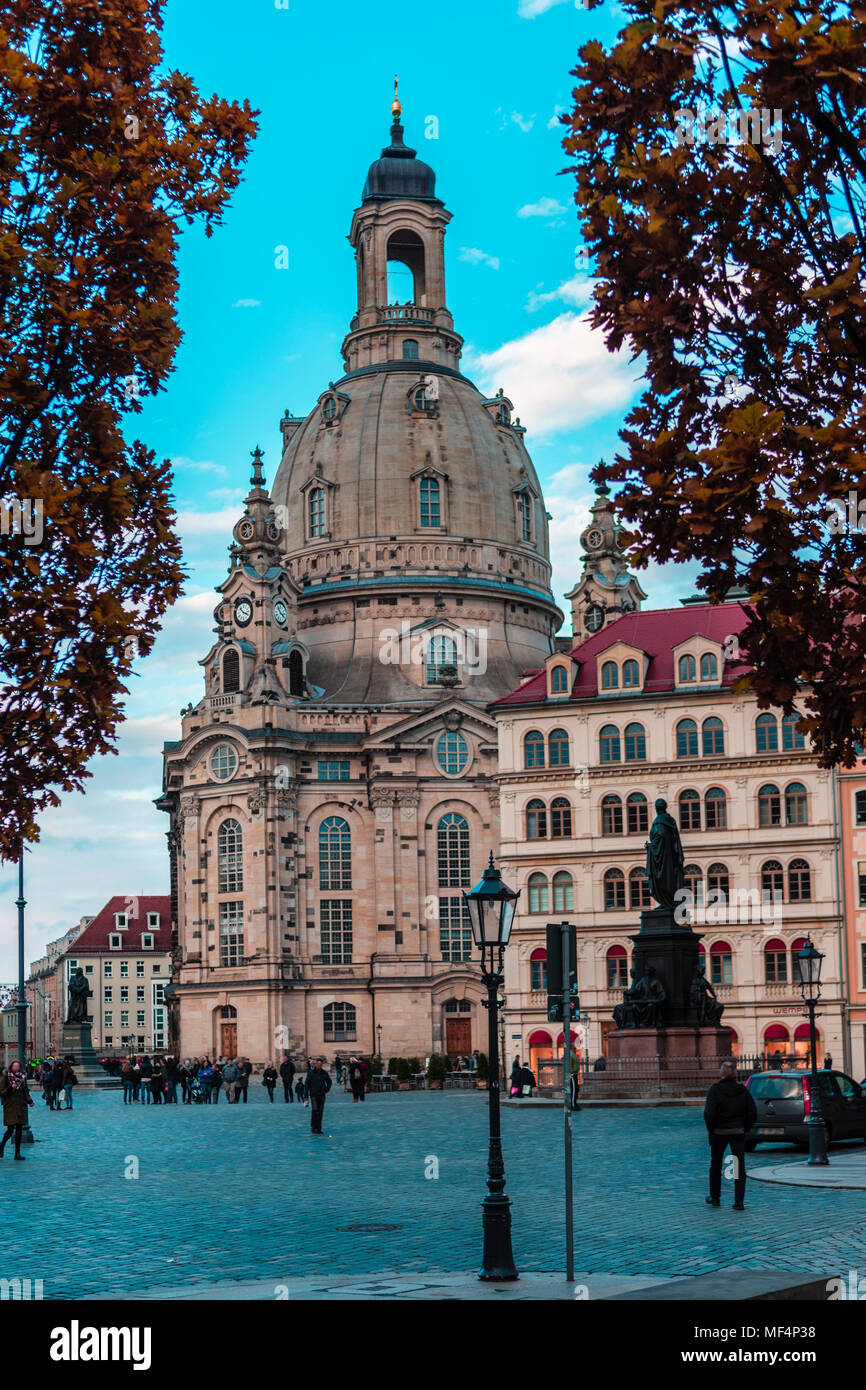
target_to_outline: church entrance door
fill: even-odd
[[[221,1040],[221,1055],[227,1058],[234,1058],[237,1054],[237,1022],[223,1022],[220,1024]]]
[[[446,1053],[452,1060],[461,1056],[469,1056],[472,1050],[471,1037],[471,1021],[466,1018],[447,1018],[446,1023]]]

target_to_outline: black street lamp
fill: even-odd
[[[820,982],[821,968],[824,957],[807,937],[803,950],[795,957],[801,993],[808,1010],[810,1031],[810,1112],[806,1122],[809,1136],[809,1165],[827,1165],[826,1132],[823,1117],[821,1085],[817,1067],[817,1056],[815,1014],[816,1005],[820,999]]]
[[[489,1136],[487,1195],[483,1201],[483,1265],[478,1277],[482,1280],[506,1281],[519,1278],[512,1255],[510,1199],[504,1195],[505,1175],[501,1144],[500,1121],[498,1007],[497,991],[503,982],[503,957],[510,935],[518,893],[506,886],[495,866],[491,851],[489,864],[480,883],[463,895],[469,912],[474,941],[482,953],[482,980],[487,989],[489,1067],[488,1072]]]
[[[24,910],[26,903],[24,896],[24,858],[22,849],[18,862],[18,897],[16,901],[18,929],[18,1001],[17,1005],[18,1017],[18,1058],[25,1076],[27,1063],[26,1052],[27,1006],[25,983],[25,973]],[[20,1137],[23,1143],[32,1143],[36,1140],[27,1117]]]

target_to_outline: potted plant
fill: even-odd
[[[477,1065],[476,1078],[476,1089],[486,1089],[489,1077],[489,1068],[487,1056],[483,1053],[479,1053]]]
[[[398,1063],[400,1059],[394,1057],[388,1058],[387,1070],[387,1074],[392,1075],[396,1075],[398,1070]]]
[[[411,1074],[408,1060],[404,1058],[397,1058],[395,1072],[397,1080],[397,1085],[399,1090],[408,1090],[410,1085],[410,1078]]]
[[[448,1064],[447,1059],[433,1052],[428,1062],[427,1071],[428,1089],[442,1089],[444,1081],[448,1073]]]

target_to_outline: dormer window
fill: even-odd
[[[623,687],[628,688],[635,688],[640,686],[640,675],[638,662],[632,658],[624,662],[623,667]]]
[[[700,662],[700,677],[702,682],[715,682],[718,678],[718,663],[715,654],[707,652],[701,655]]]
[[[114,914],[115,922],[115,930],[122,930],[128,928],[128,918],[126,912],[117,912]]]
[[[506,427],[510,425],[510,411],[506,403],[503,401],[498,404],[496,413],[497,423]]]
[[[154,941],[154,936],[150,933],[141,933],[141,949],[153,949]]]
[[[531,498],[527,492],[521,492],[518,497],[518,511],[521,540],[527,542],[532,541],[532,515]]]
[[[565,666],[559,665],[554,667],[551,673],[551,694],[564,694],[568,692],[568,673]]]
[[[602,669],[602,689],[607,690],[619,689],[619,672],[617,664],[611,660],[603,664]]]
[[[147,921],[148,927],[157,930],[160,924],[160,920],[159,913],[155,912],[148,912],[147,917]]]
[[[419,490],[419,504],[420,524],[421,528],[439,528],[441,524],[441,500],[440,485],[437,479],[428,477],[420,479]]]
[[[326,528],[325,505],[325,488],[317,486],[311,490],[308,499],[308,528],[310,539],[324,537]]]
[[[123,949],[122,938],[119,934],[109,934],[109,949],[114,950],[118,950]]]
[[[696,681],[696,664],[695,657],[689,653],[679,658],[679,684],[692,683]]]
[[[336,398],[331,395],[327,395],[322,404],[322,412],[324,420],[328,425],[336,419],[338,410]]]
[[[418,341],[413,339],[405,339],[402,345],[402,356],[404,360],[418,360],[419,356],[419,350]]]

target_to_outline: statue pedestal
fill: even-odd
[[[634,963],[638,979],[644,976],[649,966],[653,966],[665,990],[666,1000],[662,1008],[662,1018],[668,1030],[683,1027],[693,1031],[698,1021],[689,998],[691,983],[699,961],[699,937],[694,933],[688,920],[677,922],[673,911],[661,906],[641,913],[640,917],[641,925],[640,932],[630,938],[634,944]]]
[[[674,1079],[679,1069],[684,1076],[707,1067],[709,1073],[714,1071],[719,1058],[731,1057],[731,1031],[725,1027],[701,1028],[681,1026],[655,1029],[627,1029],[610,1031],[607,1036],[608,1055],[609,1061],[662,1059],[664,1073]]]
[[[121,1084],[119,1079],[110,1077],[100,1064],[92,1043],[92,1021],[72,1023],[67,1022],[62,1025],[60,1049],[60,1057],[70,1055],[74,1058],[73,1065],[79,1087],[86,1089],[118,1088]]]

